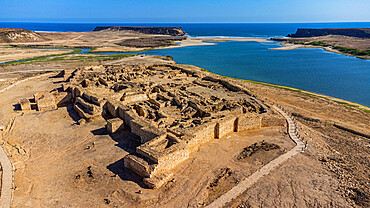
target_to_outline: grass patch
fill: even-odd
[[[20,60],[20,62],[12,62],[4,64],[2,65],[13,65],[28,64],[32,63],[51,62],[55,61],[72,60],[92,60],[101,61],[112,60],[117,59],[123,57],[127,57],[136,55],[138,54],[122,54],[102,55],[89,55],[73,56],[69,56],[72,55],[77,54],[83,50],[81,49],[73,49],[73,52],[59,54],[43,56],[27,59],[24,61]]]
[[[341,52],[357,56],[370,56],[370,50],[363,50],[363,51],[356,49],[352,48],[348,48],[339,46],[333,46],[333,48]]]
[[[315,41],[307,43],[300,41],[289,40],[286,42],[290,43],[302,45],[308,45],[326,47],[331,47],[336,50],[337,50],[342,53],[349,54],[355,56],[370,56],[370,50],[364,50],[362,51],[355,48],[348,48],[340,46],[336,46],[320,41]]]
[[[370,56],[370,50],[363,50],[363,51],[353,48],[348,48],[340,46],[336,46],[320,41],[315,41],[307,43],[306,43],[299,41],[288,41],[289,43],[298,44],[318,46],[325,47],[331,47],[334,49],[338,50],[338,51],[343,53],[352,55],[357,56]]]
[[[320,46],[326,47],[331,46],[331,45],[321,41],[312,41],[314,42],[306,43],[305,44],[305,45],[309,45]]]

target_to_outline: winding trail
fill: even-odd
[[[1,197],[1,207],[3,208],[7,208],[11,206],[12,193],[13,175],[13,168],[11,162],[7,156],[3,148],[1,146],[0,151],[0,162],[3,170],[2,174],[2,178]]]
[[[305,144],[300,140],[296,132],[296,125],[291,117],[279,108],[277,106],[273,106],[278,112],[284,116],[288,123],[288,132],[291,139],[296,143],[295,147],[286,153],[273,160],[254,173],[227,192],[211,203],[207,208],[216,208],[223,207],[226,203],[230,202],[249,188],[261,178],[266,175],[270,173],[274,168],[280,165],[286,161],[290,158],[299,153],[305,148]]]
[[[62,69],[48,69],[46,70],[26,70],[18,71],[4,72],[0,73],[0,75],[9,74],[21,73],[25,73],[40,72],[49,72],[62,71]]]
[[[51,75],[48,73],[47,73],[37,76],[32,77],[21,80],[14,83],[5,88],[1,89],[0,88],[0,93],[1,93],[10,89],[17,85],[26,81],[27,81],[38,78],[48,75]]]
[[[13,167],[11,162],[1,145],[0,147],[0,163],[2,167],[3,172],[2,173],[2,179],[1,194],[0,199],[1,197],[1,207],[3,208],[7,208],[11,207],[12,194],[13,184]],[[50,75],[50,73],[40,75],[24,79],[12,84],[5,88],[0,90],[0,93],[10,89],[15,86],[26,81],[39,78],[45,76]],[[4,134],[4,132],[1,132],[0,136],[2,137]]]

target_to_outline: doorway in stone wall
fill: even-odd
[[[236,118],[234,122],[234,132],[238,132],[239,118]]]
[[[215,138],[219,139],[219,135],[220,137],[219,133],[220,129],[220,125],[218,122],[215,126],[214,132]]]

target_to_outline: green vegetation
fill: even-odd
[[[357,49],[351,48],[347,48],[339,46],[333,46],[333,48],[341,52],[357,56],[370,56],[370,50],[364,50],[362,51]]]
[[[209,70],[201,67],[198,67],[202,70],[201,71],[207,72],[211,72]]]
[[[331,46],[332,48],[337,50],[343,53],[344,53],[356,56],[370,56],[370,50],[363,50],[363,51],[353,48],[349,48],[338,46],[331,45],[321,41],[315,41],[307,43],[305,43],[294,41],[289,41],[290,43],[299,44],[309,45],[318,46],[327,47]]]
[[[370,50],[363,50],[363,51],[353,48],[348,48],[339,46],[335,46],[321,41],[315,41],[307,43],[301,41],[297,41],[289,40],[288,43],[304,45],[309,45],[326,47],[330,47],[330,46],[334,49],[338,50],[338,51],[343,53],[352,55],[357,56],[370,56]]]
[[[8,63],[3,65],[18,65],[22,64],[39,63],[44,62],[65,61],[69,60],[71,61],[75,60],[88,61],[101,61],[114,60],[119,58],[133,56],[138,54],[122,54],[102,55],[97,55],[93,54],[89,55],[84,55],[74,56],[72,55],[77,54],[82,50],[80,49],[74,49],[73,53],[68,53],[52,55],[36,57],[25,61]]]
[[[331,46],[331,45],[321,41],[316,42],[318,41],[312,41],[314,42],[306,43],[305,44],[305,45],[309,45],[320,46],[326,47]]]
[[[294,41],[291,40],[287,41],[288,43],[297,44],[303,45],[306,43],[299,41]]]

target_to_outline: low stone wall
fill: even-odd
[[[213,122],[200,126],[197,127],[192,131],[188,133],[191,134],[190,138],[186,138],[189,149],[192,152],[197,150],[200,145],[205,143],[215,138],[215,128],[217,124],[218,123]]]
[[[134,172],[140,176],[144,178],[147,177],[151,177],[152,173],[153,172],[151,167],[148,162],[141,158],[134,155],[126,155],[124,158],[124,166],[130,170]]]
[[[139,94],[125,95],[122,96],[121,101],[123,101],[123,104],[129,104],[129,103],[145,101],[149,99],[147,95],[143,93]]]
[[[261,127],[279,126],[284,126],[286,124],[286,120],[280,116],[279,115],[275,115],[269,114],[264,116],[263,116],[261,120]]]
[[[260,129],[261,127],[261,122],[262,118],[257,114],[244,114],[237,117],[239,118],[238,123],[238,131],[245,131],[249,130]]]
[[[228,134],[232,132],[236,132],[235,129],[238,125],[239,124],[235,122],[238,122],[239,118],[237,117],[228,117],[230,118],[225,118],[220,121],[219,120],[219,124],[218,135],[214,135],[217,137],[215,138],[221,138]]]
[[[158,136],[162,134],[164,134],[164,132],[161,132],[159,129],[152,126],[147,122],[143,120],[139,117],[138,117],[133,120],[130,121],[131,132],[136,135],[140,137],[141,143],[144,143],[153,139]]]
[[[105,103],[104,107],[105,111],[106,109],[108,113],[109,112],[113,117],[118,117],[119,111],[118,112],[119,103],[117,101],[109,100]]]

